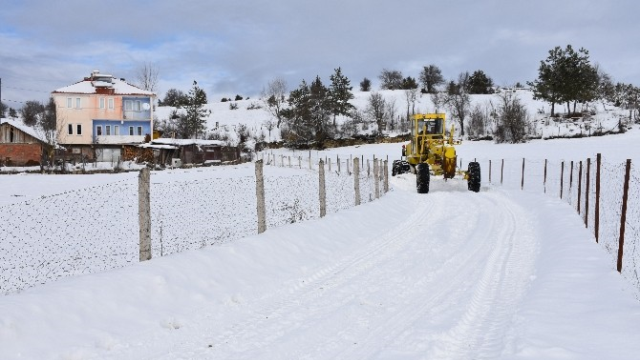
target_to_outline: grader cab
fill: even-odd
[[[477,193],[480,189],[480,165],[476,162],[470,162],[467,171],[457,171],[457,158],[455,146],[461,142],[453,140],[454,126],[447,137],[445,130],[445,113],[440,113],[414,114],[411,132],[411,140],[409,144],[403,145],[402,154],[402,159],[393,161],[392,176],[410,171],[416,174],[417,189],[418,193],[429,193],[430,176],[443,176],[445,180],[454,178],[456,175],[460,175],[468,181],[468,189]]]

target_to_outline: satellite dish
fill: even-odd
[[[149,110],[150,108],[150,104],[148,103],[144,103],[143,102],[142,107],[145,110]]]

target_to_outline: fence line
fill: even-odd
[[[595,160],[595,169],[592,169],[593,158],[573,161],[530,160],[524,159],[500,159],[500,184],[494,184],[491,179],[492,159],[484,160],[483,178],[486,174],[490,184],[530,192],[539,193],[558,198],[571,205],[583,221],[586,228],[591,230],[596,240],[611,256],[611,265],[638,290],[636,295],[640,300],[640,228],[638,221],[640,214],[640,172],[632,166],[631,160],[621,163],[608,162],[601,154],[597,154]]]
[[[363,204],[375,200],[374,189],[377,180],[361,168],[353,173],[345,173],[347,163],[338,157],[338,170],[342,162],[342,173],[328,163],[329,171],[322,171],[325,165],[312,159],[264,155],[263,160],[256,162],[256,175],[243,169],[232,177],[224,177],[224,172],[215,172],[221,168],[207,168],[188,170],[183,172],[204,173],[203,178],[189,175],[189,179],[157,183],[156,177],[178,171],[153,172],[146,169],[141,171],[137,179],[130,179],[105,185],[75,190],[0,207],[0,295],[15,292],[64,277],[97,272],[123,267],[133,263],[211,245],[223,244],[285,224],[317,218],[355,206],[356,191],[354,181],[359,183],[359,195]],[[263,175],[258,174],[258,164],[291,168],[291,173],[271,175],[268,167],[263,168]],[[257,186],[262,178],[262,190]]]

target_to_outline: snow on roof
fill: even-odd
[[[225,146],[225,141],[215,140],[191,139],[183,139],[163,138],[160,138],[152,140],[152,144],[157,145],[157,144],[166,145],[180,146],[193,145],[214,145]]]
[[[5,118],[0,118],[0,125],[6,123],[41,141],[46,142],[45,137],[38,133],[36,129],[30,126],[25,125],[21,120],[17,120]]]
[[[114,94],[123,95],[146,95],[155,96],[154,92],[144,90],[132,85],[121,79],[116,78],[110,75],[101,74],[97,73],[93,73],[91,77],[88,77],[83,80],[71,85],[54,90],[53,93],[91,94],[96,93],[96,89],[106,87],[114,90]]]
[[[178,149],[178,147],[169,145],[158,145],[147,143],[145,143],[138,146],[138,147],[142,148],[161,149],[165,149],[174,150]]]

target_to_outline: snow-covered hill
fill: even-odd
[[[566,119],[562,116],[555,118],[550,117],[550,104],[540,100],[534,100],[532,91],[524,89],[500,91],[513,91],[521,102],[526,107],[532,127],[534,137],[543,138],[585,136],[590,136],[599,129],[604,132],[611,131],[617,131],[618,122],[628,116],[628,112],[609,105],[605,106],[600,103],[593,103],[589,105],[588,112],[592,114],[584,118],[574,119]],[[279,129],[275,128],[269,133],[267,122],[271,121],[275,122],[275,118],[267,111],[267,107],[264,100],[256,97],[244,100],[228,102],[211,102],[204,107],[212,112],[207,119],[207,128],[209,132],[215,131],[232,139],[237,138],[236,131],[240,124],[246,125],[253,135],[259,138],[263,134],[265,141],[277,141],[281,140]],[[394,105],[396,117],[406,116],[407,108],[407,97],[404,90],[383,90],[377,92],[383,95],[386,102]],[[495,109],[501,104],[500,93],[488,95],[471,95],[471,101],[470,110],[478,106],[484,111]],[[451,119],[448,109],[442,108],[436,109],[429,94],[419,94],[415,106],[415,113],[433,112],[437,111],[447,113],[447,117]],[[368,100],[373,92],[354,91],[354,98],[349,102],[359,111],[364,112],[368,105]],[[157,120],[164,120],[169,119],[174,107],[158,107],[156,112]],[[565,109],[563,105],[556,104],[556,112],[562,114]],[[237,104],[237,109],[231,110],[230,103]],[[338,118],[338,124],[342,123],[346,118]],[[395,135],[398,131],[390,131],[389,135]],[[492,134],[489,129],[486,134]],[[455,129],[458,134],[460,129]],[[583,109],[579,105],[578,110]]]

